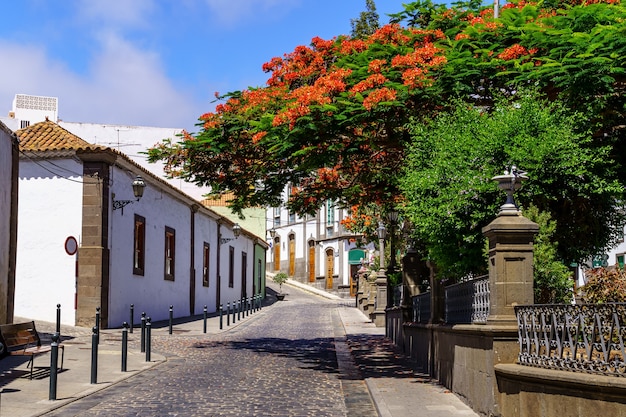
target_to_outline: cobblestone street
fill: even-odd
[[[247,320],[228,332],[217,335],[191,336],[180,333],[153,337],[153,351],[166,355],[168,359],[165,363],[102,391],[74,402],[46,415],[53,416],[307,416],[377,416],[366,386],[351,359],[337,310],[343,308],[348,301],[331,301],[293,289],[286,299],[256,313],[254,318]]]

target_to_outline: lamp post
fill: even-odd
[[[387,290],[388,282],[385,269],[384,256],[384,240],[386,236],[386,229],[381,221],[376,231],[379,239],[380,262],[379,269],[375,283],[376,287],[376,300],[375,309],[373,313],[374,322],[377,327],[385,326],[385,311],[387,307],[388,298],[387,295]]]
[[[391,280],[388,278],[395,272],[396,266],[395,241],[395,228],[397,224],[399,216],[399,212],[392,209],[387,214],[387,219],[389,223],[390,251],[390,260],[389,265],[387,269],[387,307],[393,306],[393,290]]]

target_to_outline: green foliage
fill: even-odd
[[[366,11],[360,13],[359,19],[351,19],[352,33],[352,37],[362,39],[373,34],[380,27],[379,22],[379,16],[377,12],[374,0],[366,0]]]
[[[485,268],[481,228],[495,215],[503,197],[489,179],[514,162],[529,173],[530,179],[517,197],[524,207],[532,203],[556,221],[557,258],[567,262],[581,260],[611,244],[623,225],[623,214],[614,208],[621,205],[626,175],[626,4],[577,4],[578,0],[565,1],[551,0],[541,4],[510,3],[503,6],[499,18],[494,19],[491,7],[474,0],[449,7],[422,0],[404,5],[404,10],[390,17],[401,24],[385,25],[364,38],[339,36],[331,40],[312,39],[310,47],[298,46],[293,52],[271,60],[262,67],[270,76],[266,86],[228,93],[220,97],[228,100],[200,118],[198,134],[184,134],[180,143],[165,142],[148,151],[150,161],[164,160],[169,174],[212,188],[214,194],[232,192],[231,208],[239,214],[244,207],[263,205],[278,206],[286,183],[295,185],[287,205],[293,213],[314,213],[329,198],[346,208],[367,202],[378,206],[406,204],[426,256],[454,274],[481,273]],[[522,86],[535,86],[548,101],[529,98],[519,108],[499,97],[502,93],[518,100]],[[408,151],[408,161],[415,173],[402,177],[402,168]]]
[[[288,280],[288,276],[287,273],[283,272],[277,272],[272,279],[275,283],[279,285],[279,290],[282,294],[282,284],[283,284]]]
[[[558,259],[557,250],[558,244],[552,241],[552,237],[556,230],[556,223],[550,217],[549,213],[539,211],[537,207],[531,205],[530,207],[524,209],[524,216],[539,225],[539,232],[535,238],[534,247],[534,300],[535,304],[544,304],[567,303],[571,301],[573,293],[573,285],[572,272],[563,262]]]
[[[587,284],[581,288],[583,295],[583,302],[592,304],[614,302],[626,302],[626,270],[617,267],[608,269],[604,268],[596,268],[591,270],[587,270],[585,273],[588,278]]]
[[[452,112],[441,114],[427,123],[416,121],[410,124],[412,138],[401,188],[406,196],[406,214],[416,228],[415,237],[426,245],[428,258],[435,262],[444,277],[458,277],[470,274],[479,275],[487,272],[482,230],[494,217],[506,197],[491,179],[505,168],[515,163],[531,177],[516,194],[516,200],[524,206],[535,205],[542,211],[549,213],[556,222],[554,241],[568,243],[558,247],[557,258],[569,262],[580,259],[581,254],[594,252],[613,242],[607,230],[617,230],[625,218],[615,210],[623,191],[614,174],[614,167],[608,155],[608,148],[594,143],[588,133],[579,129],[587,124],[583,115],[569,111],[561,102],[541,99],[536,92],[520,90],[514,98],[498,98],[491,113],[457,100]],[[594,213],[592,218],[581,213]]]

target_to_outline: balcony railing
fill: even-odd
[[[591,305],[536,305],[515,307],[518,325],[520,351],[518,359],[520,364],[545,368],[617,376],[626,376],[626,369],[624,341],[626,337],[626,303],[611,303]]]
[[[490,298],[488,276],[482,276],[474,279],[445,287],[445,321],[449,324],[474,323],[486,323],[487,317],[489,313],[489,302]]]

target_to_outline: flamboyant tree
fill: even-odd
[[[199,118],[198,133],[185,133],[179,142],[165,141],[148,151],[151,161],[164,160],[170,174],[198,184],[211,186],[214,193],[233,192],[231,207],[236,213],[249,206],[279,205],[284,186],[289,183],[295,185],[287,203],[290,210],[301,213],[313,212],[328,198],[348,206],[368,203],[394,205],[405,198],[398,185],[406,150],[412,139],[407,122],[425,120],[450,109],[451,98],[459,98],[490,110],[496,94],[514,94],[521,85],[535,85],[550,99],[561,99],[569,108],[588,113],[595,140],[589,147],[609,147],[619,169],[623,159],[624,128],[626,124],[624,95],[626,63],[626,8],[621,2],[573,4],[556,0],[539,5],[521,1],[504,6],[496,20],[490,7],[482,8],[476,0],[449,8],[426,1],[411,2],[387,24],[364,38],[340,36],[330,40],[314,38],[309,46],[299,46],[293,52],[271,60],[262,67],[270,75],[265,86],[218,95],[224,102]],[[590,213],[580,206],[582,217]]]

